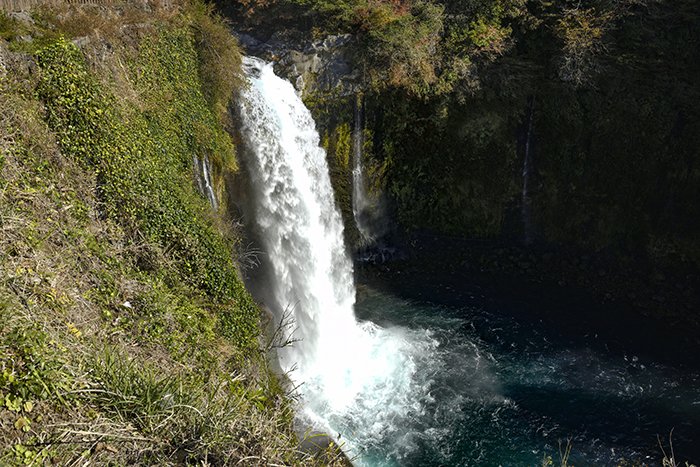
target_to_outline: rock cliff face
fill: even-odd
[[[275,72],[291,81],[302,95],[306,96],[317,93],[332,93],[337,96],[348,96],[360,90],[360,74],[351,63],[351,46],[355,39],[349,34],[326,36],[324,39],[305,43],[299,42],[295,43],[289,42],[278,34],[272,35],[270,39],[264,41],[247,34],[236,34],[242,46],[247,53],[275,63]]]
[[[353,59],[353,54],[356,49],[356,39],[352,34],[328,35],[322,39],[314,40],[306,33],[296,34],[292,31],[281,29],[270,35],[268,28],[262,27],[258,30],[245,29],[245,34],[234,28],[234,33],[245,53],[274,63],[275,73],[291,81],[312,112],[327,156],[336,203],[342,213],[345,229],[345,241],[350,245],[357,246],[359,236],[352,217],[351,190],[352,168],[349,164],[352,149],[351,132],[356,95],[363,93],[364,85],[361,71]]]
[[[697,72],[697,33],[684,36],[677,32],[698,21],[697,6],[688,2],[617,12],[619,21],[605,33],[609,51],[595,50],[595,70],[580,62],[577,69],[560,69],[569,52],[556,29],[572,18],[529,11],[540,18],[511,39],[521,46],[500,50],[473,38],[470,49],[446,40],[428,54],[443,56],[440,78],[448,79],[452,69],[459,78],[445,87],[433,83],[416,96],[414,87],[373,79],[373,72],[391,64],[369,58],[376,49],[414,64],[420,42],[403,41],[405,30],[387,35],[393,41],[375,43],[353,24],[327,26],[321,13],[302,8],[297,2],[277,1],[274,8],[249,17],[240,12],[230,15],[246,52],[275,62],[276,72],[292,81],[313,113],[327,156],[337,203],[343,214],[348,245],[358,245],[352,210],[352,167],[355,94],[363,94],[362,154],[371,188],[386,194],[391,218],[399,231],[411,235],[425,231],[495,243],[494,255],[477,250],[480,261],[465,253],[456,263],[481,264],[495,274],[516,275],[531,280],[573,285],[605,299],[628,303],[631,308],[679,320],[697,307],[700,252],[698,241],[698,139],[697,86],[689,86]],[[514,268],[497,253],[503,243],[525,256],[540,248],[556,260],[514,262]],[[325,29],[326,33],[354,30],[355,35],[327,35],[322,41],[309,38]],[[568,263],[571,256],[592,258],[589,267]],[[588,70],[585,80],[575,74]],[[535,245],[519,245],[525,238]]]

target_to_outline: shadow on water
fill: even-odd
[[[488,274],[445,271],[425,273],[418,268],[402,269],[400,262],[380,265],[358,264],[358,282],[371,282],[401,297],[453,307],[474,306],[521,323],[536,323],[539,328],[573,345],[595,348],[612,354],[644,356],[671,366],[700,370],[700,338],[694,330],[670,325],[662,319],[651,316],[640,315],[638,311],[625,306],[600,302],[594,299],[586,291],[570,287],[560,287],[544,284],[527,283],[512,278],[496,277]]]
[[[428,330],[440,342],[436,378],[436,406],[420,428],[429,435],[415,438],[416,451],[403,459],[404,465],[472,465],[476,464],[533,465],[549,454],[556,458],[560,440],[571,438],[574,449],[571,460],[577,465],[608,465],[630,460],[635,465],[659,465],[663,456],[656,435],[666,440],[672,429],[677,460],[700,460],[700,373],[697,369],[697,347],[676,348],[672,336],[665,336],[653,322],[637,326],[625,311],[602,307],[580,293],[519,285],[505,282],[495,283],[492,278],[443,275],[424,275],[391,268],[392,264],[379,266],[357,265],[358,294],[357,317],[386,327],[397,326]],[[469,360],[473,351],[484,358],[491,375],[486,386],[479,386],[483,374],[474,374],[465,381],[465,371],[457,369]],[[441,399],[459,402],[458,416],[442,417]],[[437,435],[444,426],[447,434]]]
[[[582,386],[566,388],[551,386],[528,385],[516,382],[512,382],[504,385],[504,394],[515,402],[525,416],[530,416],[534,419],[547,419],[549,424],[557,425],[559,433],[585,433],[592,437],[610,440],[612,444],[619,443],[620,448],[635,446],[641,454],[652,457],[660,453],[656,433],[664,440],[673,429],[674,450],[683,458],[700,459],[700,447],[695,443],[699,438],[698,425],[700,418],[698,411],[685,411],[680,407],[669,407],[666,402],[655,397],[624,396],[596,391],[588,391]],[[584,450],[588,439],[584,436],[580,440],[574,439],[575,451]],[[577,461],[575,453],[571,461]],[[654,463],[659,462],[656,456]]]

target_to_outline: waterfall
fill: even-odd
[[[531,147],[531,143],[533,128],[533,121],[535,101],[534,96],[530,99],[529,107],[526,138],[525,138],[522,178],[523,179],[521,209],[524,233],[524,243],[528,246],[532,241],[533,232],[532,217],[532,202],[529,190],[532,162]]]
[[[362,163],[364,140],[363,107],[362,96],[358,94],[355,101],[354,112],[353,143],[353,162],[352,179],[353,183],[352,202],[353,213],[356,226],[361,236],[361,240],[363,244],[372,244],[377,239],[373,233],[369,216],[373,207],[367,195],[367,190]]]
[[[295,321],[287,336],[295,344],[278,349],[279,364],[299,389],[302,402],[300,413],[306,423],[342,437],[346,449],[355,453],[364,444],[380,442],[388,436],[399,436],[403,417],[418,410],[430,383],[416,377],[419,362],[428,358],[435,343],[426,333],[400,328],[383,328],[371,322],[358,322],[354,313],[355,291],[352,264],[343,242],[343,227],[340,214],[335,205],[326,159],[311,114],[296,94],[291,84],[275,75],[271,65],[254,58],[244,58],[248,84],[242,92],[239,109],[244,150],[243,161],[248,174],[255,226],[267,259],[272,278],[268,305],[279,320],[288,310]]]
[[[216,195],[214,191],[211,176],[211,168],[209,159],[207,155],[205,155],[200,159],[195,155],[193,158],[194,164],[196,171],[198,185],[201,193],[206,196],[214,210],[218,210],[218,203]]]
[[[274,75],[271,66],[254,59],[245,59],[250,75],[250,86],[243,92],[242,109],[243,135],[252,154],[246,160],[256,206],[255,219],[275,276],[273,294],[277,311],[292,309],[296,325],[295,338],[302,339],[293,346],[281,350],[281,364],[286,371],[298,364],[298,376],[305,380],[317,371],[317,367],[330,365],[326,360],[339,358],[346,347],[336,338],[357,331],[352,309],[354,303],[353,268],[342,241],[343,226],[339,212],[335,209],[324,151],[319,146],[319,138],[310,113],[296,95],[291,84]],[[320,348],[327,348],[326,352],[316,352]]]

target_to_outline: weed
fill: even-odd
[[[542,466],[545,467],[557,465],[555,466],[560,467],[569,467],[569,459],[571,454],[572,448],[572,444],[571,439],[567,439],[565,446],[561,440],[559,440],[559,461],[555,463],[555,462],[551,456],[545,456],[542,461]]]
[[[676,455],[674,451],[673,442],[673,428],[669,434],[668,441],[668,452],[667,452],[661,437],[657,435],[657,438],[659,446],[663,455],[662,463],[663,467],[678,467],[679,465],[676,459]],[[688,462],[684,462],[684,467],[696,467]]]

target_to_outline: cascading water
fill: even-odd
[[[335,205],[325,157],[311,114],[296,94],[291,84],[275,75],[271,65],[254,58],[245,58],[244,63],[249,83],[243,92],[240,111],[243,137],[247,152],[245,160],[255,207],[255,223],[273,275],[272,307],[279,319],[286,310],[292,310],[295,328],[288,338],[299,341],[279,350],[279,358],[282,368],[300,388],[306,420],[317,428],[331,431],[344,436],[347,449],[352,451],[370,441],[377,442],[401,430],[400,417],[420,413],[431,378],[417,378],[416,370],[421,361],[428,358],[435,343],[426,333],[399,328],[385,329],[370,322],[358,323],[354,314],[355,293],[352,264],[343,243],[343,224]]]
[[[596,335],[558,335],[539,321],[529,321],[517,307],[512,315],[500,308],[496,314],[472,305],[454,308],[403,300],[363,286],[356,311],[367,321],[356,320],[353,269],[343,244],[341,217],[334,205],[326,161],[312,118],[290,84],[274,75],[272,66],[256,59],[244,59],[249,85],[242,93],[240,111],[245,163],[256,225],[272,281],[268,304],[280,319],[286,309],[292,310],[296,328],[286,337],[300,341],[279,350],[280,365],[298,387],[303,404],[298,413],[306,426],[339,435],[347,453],[359,456],[355,463],[376,466],[415,465],[541,465],[543,457],[559,452],[558,440],[573,439],[573,463],[585,465],[617,465],[623,460],[636,464],[653,464],[659,451],[655,436],[676,427],[675,439],[692,447],[700,435],[694,427],[700,419],[700,372],[684,374],[654,362],[615,354]],[[408,281],[404,286],[438,296],[445,292],[423,277],[418,284]]]
[[[218,210],[218,203],[216,195],[214,191],[211,176],[210,162],[208,156],[204,155],[200,160],[197,156],[193,156],[193,160],[197,175],[197,179],[200,191],[206,196],[214,210]]]
[[[354,111],[353,144],[353,162],[352,179],[353,183],[352,202],[353,214],[356,226],[361,236],[361,241],[365,244],[372,244],[376,240],[376,236],[373,231],[371,223],[368,218],[373,208],[373,206],[368,197],[362,162],[364,139],[363,111],[362,96],[358,95],[356,99]]]

